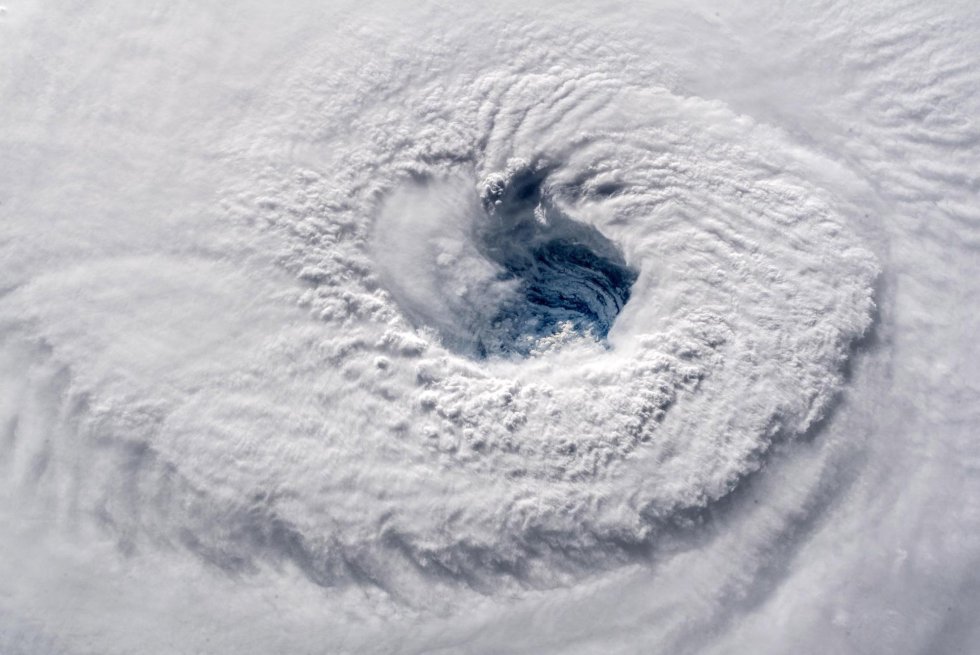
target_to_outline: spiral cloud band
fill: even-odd
[[[980,642],[972,617],[980,608],[980,479],[971,433],[978,424],[975,329],[980,172],[980,21],[967,3],[780,6],[704,2],[571,7],[299,2],[287,6],[45,6],[11,2],[0,17],[0,124],[0,451],[0,650],[7,652],[598,653],[971,652]]]

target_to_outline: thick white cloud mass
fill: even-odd
[[[716,2],[584,3],[580,6],[470,3],[45,3],[14,0],[0,16],[0,653],[971,653],[980,651],[980,351],[980,14],[973,3]]]

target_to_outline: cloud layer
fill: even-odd
[[[969,438],[977,380],[971,367],[977,191],[975,25],[950,8],[736,10],[704,5],[604,11],[409,9],[244,7],[239,15],[184,10],[8,8],[2,78],[6,106],[0,238],[0,466],[4,467],[0,631],[10,652],[126,652],[132,648],[328,652],[640,652],[735,652],[747,642],[758,652],[815,651],[817,633],[842,652],[942,652],[975,643],[966,617],[977,604],[977,497]]]

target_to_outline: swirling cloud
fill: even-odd
[[[154,652],[167,652],[167,626],[247,622],[240,636],[221,636],[216,650],[561,652],[730,651],[739,643],[778,653],[832,624],[839,652],[871,652],[878,634],[894,653],[973,642],[963,623],[930,617],[908,628],[876,612],[912,615],[915,597],[956,597],[952,581],[978,554],[971,508],[947,509],[943,500],[971,497],[962,435],[974,374],[953,355],[973,353],[946,316],[968,331],[974,227],[976,85],[964,39],[976,25],[910,6],[887,16],[843,8],[778,15],[705,6],[640,9],[521,11],[303,9],[302,16],[248,7],[228,34],[215,28],[220,12],[88,12],[92,36],[70,36],[69,15],[11,6],[10,119],[0,238],[0,415],[7,560],[0,617],[8,651],[131,651],[137,643],[105,617],[126,604]],[[896,608],[859,590],[892,574],[910,581]],[[932,548],[923,532],[894,527],[902,512],[927,523],[954,529],[950,543]],[[193,580],[206,581],[197,618],[183,610]],[[74,58],[86,66],[75,87],[60,65]],[[74,585],[58,603],[51,576],[63,574]],[[177,651],[203,647],[193,630],[175,642]],[[950,557],[948,569],[923,565],[934,552]],[[35,42],[51,53],[41,62],[23,54]],[[89,39],[117,44],[100,55],[89,53]],[[923,572],[933,571],[936,590],[920,589]],[[792,36],[798,24],[813,28],[809,40]],[[835,559],[833,544],[860,542]],[[66,619],[84,601],[97,609]],[[957,288],[963,305],[940,301]]]

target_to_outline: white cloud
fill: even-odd
[[[2,84],[6,98],[0,189],[0,467],[4,468],[0,646],[11,652],[323,651],[694,652],[919,652],[974,644],[976,532],[974,329],[976,142],[975,26],[951,8],[737,8],[698,6],[556,10],[355,6],[181,10],[8,8]],[[621,298],[615,276],[627,266],[638,276],[612,326]],[[475,344],[524,338],[511,357]],[[575,261],[611,268],[594,279]],[[505,200],[488,212],[488,187]]]

